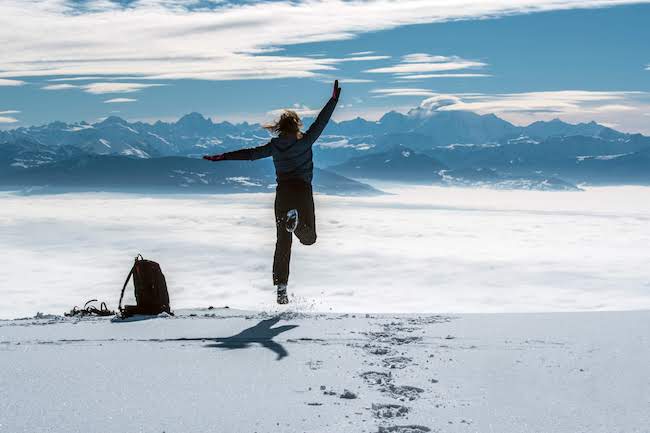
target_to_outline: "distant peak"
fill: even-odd
[[[192,112],[183,116],[178,120],[177,124],[184,125],[211,125],[212,123],[211,119],[206,118],[201,114],[197,112]]]
[[[55,121],[48,124],[48,127],[53,128],[64,128],[68,126],[65,122],[59,121]]]
[[[190,113],[185,115],[180,118],[179,120],[188,119],[196,119],[207,120],[203,115],[197,112],[192,112]]]
[[[123,124],[127,123],[125,120],[117,116],[109,116],[101,122],[99,123],[103,125],[119,124]]]
[[[393,110],[391,110],[383,115],[380,119],[379,121],[382,122],[393,119],[399,119],[407,117],[403,114]]]

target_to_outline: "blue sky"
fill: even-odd
[[[419,105],[429,110],[468,110],[496,114],[518,124],[557,117],[573,122],[595,120],[626,131],[650,133],[650,25],[650,3],[619,0],[466,0],[442,3],[422,0],[346,2],[340,0],[239,2],[180,0],[87,1],[37,0],[28,4],[19,0],[4,0],[0,6],[0,34],[6,43],[0,50],[0,129],[46,123],[55,120],[92,122],[113,114],[132,120],[172,120],[194,110],[218,120],[270,120],[278,109],[291,107],[309,116],[328,98],[330,82],[339,77],[344,88],[338,120],[360,116],[373,119],[390,110],[406,112]]]

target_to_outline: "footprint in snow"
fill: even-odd
[[[381,389],[382,392],[390,394],[394,398],[403,401],[407,400],[412,401],[420,397],[424,390],[418,387],[402,385],[404,386],[397,386],[389,383],[389,384]]]
[[[386,346],[370,345],[366,345],[363,347],[369,354],[373,355],[382,356],[390,355],[395,353],[391,348]]]
[[[392,381],[392,375],[389,373],[380,372],[372,371],[368,371],[361,374],[361,377],[365,380],[368,385],[386,385]]]
[[[396,404],[372,404],[373,415],[377,418],[383,419],[388,418],[392,418],[403,417],[407,415],[409,411],[408,407]]]
[[[388,368],[395,369],[404,369],[412,362],[412,358],[400,356],[392,357],[387,358],[382,361],[384,366]]]
[[[401,426],[379,427],[378,433],[424,433],[432,431],[428,427],[417,425],[405,425]]]

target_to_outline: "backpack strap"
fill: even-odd
[[[134,271],[137,263],[138,262],[138,258],[139,256],[141,260],[144,260],[142,256],[138,254],[135,259],[135,262],[126,278],[125,282],[122,289],[119,301],[118,308],[121,314],[123,312],[122,305],[123,298],[124,296],[125,290]]]

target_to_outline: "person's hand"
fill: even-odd
[[[221,161],[225,159],[224,154],[219,154],[215,155],[205,155],[204,154],[203,159],[210,161]]]
[[[333,90],[332,98],[337,99],[338,101],[341,91],[341,87],[340,89],[338,80],[335,80]]]

